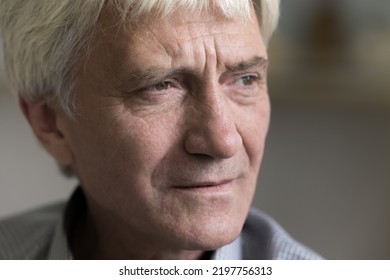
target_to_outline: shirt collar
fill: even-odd
[[[241,234],[231,243],[223,246],[216,250],[213,255],[211,259],[214,260],[242,260],[242,241]]]
[[[63,218],[58,221],[56,225],[54,234],[51,241],[51,245],[49,250],[48,259],[51,260],[72,260],[73,256],[68,246],[68,243],[64,228],[64,220]]]

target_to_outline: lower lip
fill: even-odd
[[[177,186],[173,187],[173,189],[186,192],[201,193],[217,193],[226,192],[230,190],[233,185],[233,181],[234,180],[230,181],[215,185],[199,186],[182,186],[184,187]]]

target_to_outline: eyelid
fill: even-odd
[[[229,68],[223,73],[221,75],[219,79],[219,83],[224,83],[232,77],[242,76],[251,75],[257,75],[260,79],[265,79],[267,71],[267,69],[266,65],[262,64],[261,65],[257,65],[243,69],[229,69]]]
[[[171,83],[171,80],[162,80],[162,81],[155,83],[149,86],[146,86],[145,89],[151,89],[157,86],[158,85],[166,83]]]
[[[129,75],[125,80],[126,84],[133,85],[134,88],[140,89],[157,84],[163,81],[173,79],[180,79],[181,76],[185,75],[187,71],[183,68],[173,69],[168,69],[157,67],[153,67],[151,68],[145,69],[141,71],[136,71]]]
[[[263,83],[261,82],[264,80],[260,75],[254,74],[248,74],[246,75],[241,75],[233,82],[244,82],[244,78],[250,78],[251,84],[249,85],[245,85],[244,83],[244,86],[253,86],[255,84]]]
[[[255,82],[261,81],[265,80],[265,74],[260,73],[256,71],[242,71],[244,72],[236,73],[224,73],[221,77],[219,81],[222,84],[227,84],[234,83],[239,80],[245,77],[253,77]]]
[[[149,80],[148,81],[140,80],[133,84],[133,88],[129,91],[134,92],[138,92],[142,91],[149,90],[159,84],[163,83],[167,81],[171,82],[175,80],[171,77],[164,77],[164,78]]]
[[[183,88],[183,87],[180,82],[176,79],[166,79],[159,82],[152,84],[154,85],[147,86],[138,90],[138,92],[158,92],[162,93],[164,91],[173,90],[177,91],[178,90],[182,90]],[[157,90],[157,88],[156,88],[159,84],[163,84],[164,83],[169,83],[169,88],[161,90]]]

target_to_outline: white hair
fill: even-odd
[[[70,117],[74,113],[73,98],[76,70],[88,53],[88,47],[92,40],[99,17],[106,6],[114,7],[117,12],[119,20],[124,20],[134,23],[150,14],[162,16],[167,16],[179,8],[192,12],[199,12],[217,7],[227,18],[249,18],[252,5],[254,5],[259,21],[263,39],[267,43],[276,27],[279,15],[279,0],[0,0],[0,31],[4,46],[4,58],[6,69],[11,83],[21,97],[32,102],[46,98],[54,99]]]

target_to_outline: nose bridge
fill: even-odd
[[[204,130],[209,132],[210,136],[218,136],[220,132],[219,130],[225,131],[226,130],[235,129],[233,117],[230,112],[229,105],[227,101],[225,96],[218,94],[216,90],[212,89],[204,91],[206,92],[203,102],[199,107],[200,107],[201,114],[204,121],[205,122],[201,123]]]
[[[210,156],[214,158],[228,158],[233,156],[237,152],[242,140],[238,132],[228,99],[226,97],[223,93],[218,91],[218,86],[210,85],[203,88],[197,97],[194,105],[195,113],[192,120],[192,124],[189,130],[189,135],[187,135],[186,146],[187,151],[194,154],[202,154]]]

